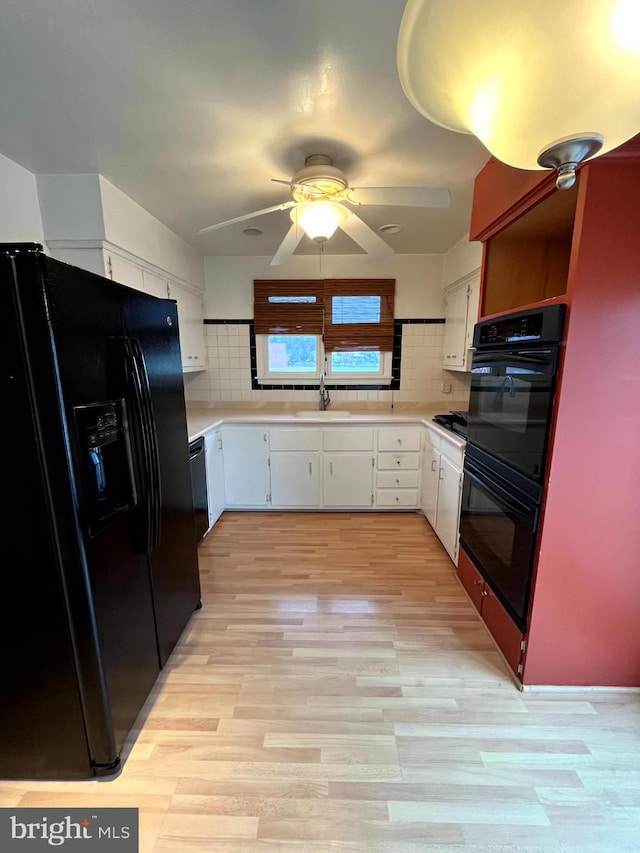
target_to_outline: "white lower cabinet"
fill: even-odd
[[[319,508],[321,500],[320,453],[307,453],[284,451],[286,452],[270,452],[271,506],[275,508]]]
[[[421,507],[424,514],[431,526],[435,528],[436,520],[436,513],[438,496],[439,474],[439,465],[440,455],[439,450],[434,447],[427,438],[424,445],[422,465],[421,502]]]
[[[268,459],[268,430],[261,428],[235,428],[229,427],[222,430],[224,462],[224,486],[227,508],[250,508],[267,507],[270,491],[270,481]]]
[[[223,448],[223,440],[220,430],[206,434],[205,441],[207,487],[209,522],[210,527],[214,525],[224,511],[226,499],[225,494]]]
[[[349,428],[273,427],[226,426],[207,437],[208,480],[223,487],[210,493],[210,523],[214,523],[224,509],[392,509],[407,510],[421,508],[455,563],[457,557],[463,450],[434,431],[426,428],[422,455],[420,451],[421,428]]]
[[[324,507],[347,508],[370,508],[373,504],[373,488],[374,458],[371,454],[355,453],[325,453],[323,455],[323,503]]]
[[[458,551],[458,538],[462,485],[462,471],[463,451],[459,446],[448,441],[438,433],[427,428],[423,454],[421,496],[421,507],[426,517],[454,563],[457,563]]]
[[[418,492],[421,438],[422,432],[420,428],[412,426],[394,427],[381,427],[378,431],[377,450],[376,494],[375,505],[382,508],[416,509],[418,505]]]

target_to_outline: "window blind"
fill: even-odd
[[[376,351],[391,352],[393,348],[395,279],[331,279],[327,280],[254,280],[254,318],[256,334],[295,334],[323,335],[325,351]]]
[[[366,350],[391,352],[393,345],[395,280],[374,279],[370,280],[342,280],[324,280],[324,308],[325,312],[324,333],[324,346],[326,352],[341,351],[361,351]]]
[[[319,280],[255,280],[254,285],[254,318],[256,334],[298,334],[321,335],[323,327],[323,282]]]

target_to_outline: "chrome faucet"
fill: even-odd
[[[324,372],[320,374],[319,397],[319,408],[321,411],[326,410],[329,406],[331,401],[330,396],[328,391],[325,387],[324,380]]]

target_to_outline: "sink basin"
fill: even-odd
[[[335,410],[304,410],[295,412],[295,417],[302,418],[326,420],[347,418],[351,415],[348,411]]]

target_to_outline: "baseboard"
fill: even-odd
[[[566,686],[560,685],[525,685],[521,685],[522,692],[546,692],[581,693],[588,692],[611,693],[640,693],[640,687],[594,686],[570,685]]]

